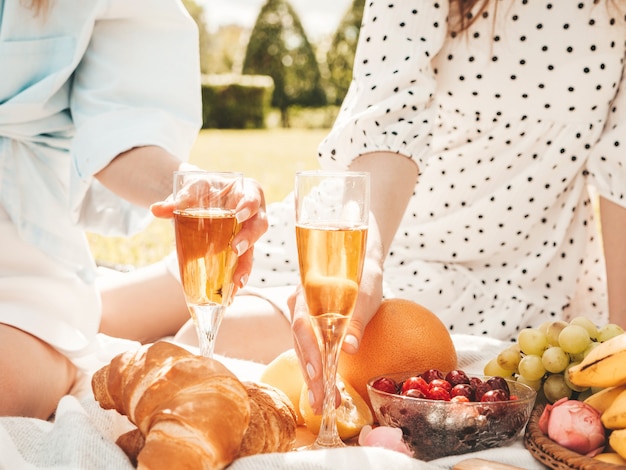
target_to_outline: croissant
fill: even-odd
[[[94,396],[102,408],[113,409],[126,416],[138,429],[145,441],[137,457],[138,468],[155,469],[159,468],[222,469],[232,462],[237,455],[250,419],[250,403],[246,388],[229,370],[218,361],[194,355],[182,348],[167,342],[159,342],[117,355],[110,364],[97,371],[91,380]]]
[[[134,465],[141,469],[223,469],[238,457],[257,453],[290,450],[295,442],[296,416],[290,401],[281,391],[264,385],[242,382],[219,361],[195,355],[169,342],[158,342],[116,356],[110,364],[97,371],[91,380],[94,396],[102,408],[113,409],[126,416],[138,428],[119,437],[117,443],[126,453]]]

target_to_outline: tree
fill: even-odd
[[[346,13],[342,19],[336,31],[331,44],[327,52],[328,80],[328,101],[332,104],[340,105],[346,94],[352,79],[352,71],[355,52],[358,40],[365,0],[353,0],[351,7]]]
[[[313,48],[306,35],[299,18],[287,0],[267,0],[260,12],[250,36],[246,50],[242,72],[246,74],[267,75],[271,76],[274,82],[274,92],[272,98],[272,106],[280,109],[284,128],[289,126],[288,110],[293,104],[308,107],[325,106],[326,96],[321,83],[321,75]]]

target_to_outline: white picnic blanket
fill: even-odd
[[[115,441],[117,436],[133,427],[126,418],[111,410],[104,410],[94,401],[86,379],[82,387],[78,387],[74,394],[65,396],[59,403],[54,420],[46,421],[28,418],[0,418],[0,470],[133,470],[132,466]],[[487,459],[531,470],[545,468],[531,456],[519,439],[511,445],[485,451],[440,459],[426,463],[389,450],[371,447],[353,447],[320,451],[305,451],[259,455],[239,459],[230,466],[229,470],[301,469],[308,470],[377,469],[420,470],[450,469],[458,461],[472,457]],[[453,338],[459,354],[459,367],[473,374],[482,374],[482,365],[503,347],[503,342],[479,337],[456,335]],[[101,351],[94,352],[93,371],[105,364],[120,350],[137,344],[104,337],[100,341]],[[264,366],[259,364],[222,357],[217,357],[242,380],[255,380]]]

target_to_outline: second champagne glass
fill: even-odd
[[[181,171],[174,173],[174,199],[175,203],[174,220],[177,253],[181,280],[187,304],[197,331],[201,355],[208,357],[213,355],[215,340],[226,307],[231,303],[234,291],[233,275],[237,265],[238,256],[231,246],[232,238],[242,227],[235,217],[235,210],[242,194],[243,174],[234,172]]]
[[[362,172],[335,172],[314,171],[297,173],[295,188],[296,218],[296,234],[301,280],[309,315],[316,334],[322,357],[324,388],[324,402],[320,431],[312,448],[340,447],[345,445],[339,437],[336,426],[335,393],[337,366],[340,350],[356,303],[365,255],[368,225],[370,191],[369,174]]]

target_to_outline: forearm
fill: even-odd
[[[603,244],[606,263],[607,282],[609,305],[609,321],[626,328],[626,244],[623,237],[626,232],[626,208],[600,197],[600,212]]]
[[[380,256],[380,262],[384,261],[388,253],[409,201],[414,191],[418,173],[417,165],[407,157],[392,152],[376,152],[363,155],[355,160],[350,166],[350,170],[370,172],[371,186],[371,214],[373,219],[370,223],[371,244],[367,248],[375,251],[374,256]]]
[[[130,202],[143,207],[149,207],[152,203],[163,200],[171,194],[173,182],[173,172],[179,169],[182,162],[159,146],[145,146],[131,149],[117,156],[109,165],[99,172],[95,176],[104,186]]]

